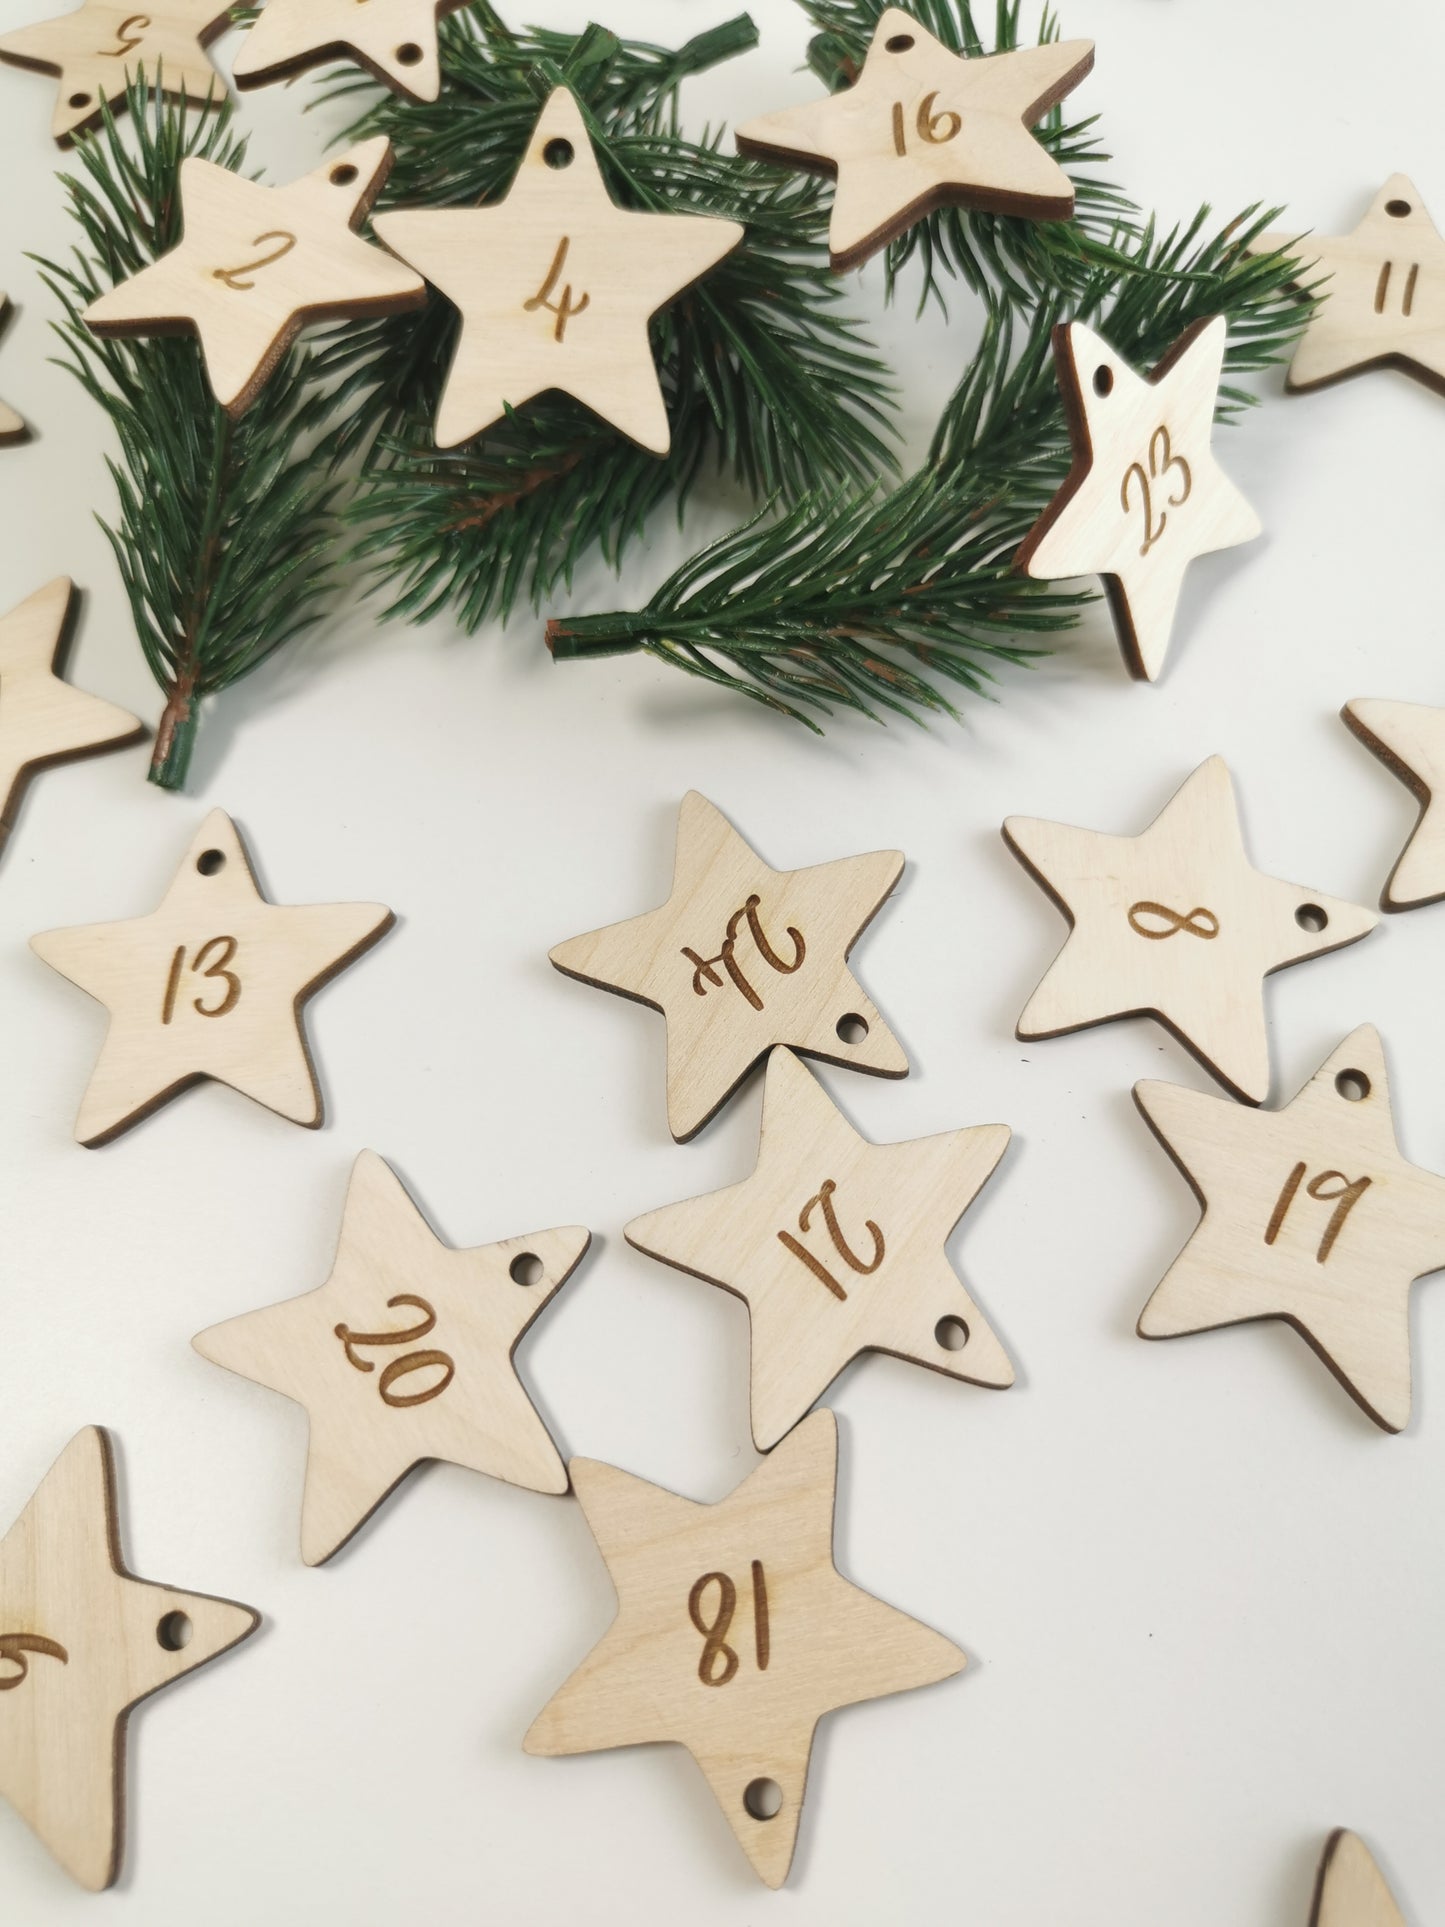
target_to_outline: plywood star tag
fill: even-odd
[[[204,50],[230,25],[230,10],[215,0],[147,0],[143,7],[116,0],[84,0],[77,10],[0,36],[0,60],[60,76],[52,133],[63,146],[81,129],[99,125],[105,103],[118,111],[142,70],[152,83],[160,76],[167,96],[198,102],[225,100],[226,86],[207,58]]]
[[[382,82],[414,101],[436,101],[441,86],[437,25],[441,16],[465,4],[467,0],[367,0],[363,6],[356,0],[268,0],[234,60],[233,75],[240,89],[253,89],[350,55]]]
[[[748,1304],[752,1331],[752,1433],[760,1452],[773,1448],[853,1359],[868,1349],[886,1352],[972,1383],[1006,1388],[1015,1380],[1011,1362],[946,1259],[945,1241],[1000,1161],[1011,1135],[1006,1125],[980,1126],[894,1144],[874,1145],[854,1130],[799,1059],[781,1048],[769,1056],[758,1164],[750,1178],[723,1190],[639,1217],[624,1232],[634,1247],[741,1297]]]
[[[1002,828],[1006,843],[1071,922],[1070,937],[1017,1022],[1020,1040],[1052,1037],[1116,1018],[1145,1014],[1158,1018],[1234,1095],[1256,1105],[1269,1095],[1270,1069],[1262,979],[1277,969],[1356,942],[1379,921],[1369,910],[1257,872],[1246,855],[1232,781],[1223,759],[1215,756],[1196,770],[1145,832],[1125,838],[1034,819],[1009,818]]]
[[[694,790],[680,809],[672,892],[666,904],[651,912],[565,942],[551,951],[549,960],[563,973],[662,1010],[667,1022],[668,1118],[674,1138],[685,1142],[705,1125],[774,1044],[878,1075],[902,1077],[908,1066],[901,1048],[845,964],[855,940],[886,901],[904,866],[903,854],[892,850],[846,858],[796,871],[777,872],[764,863],[711,803]]]
[[[377,136],[284,187],[267,187],[203,159],[190,157],[179,170],[186,234],[174,250],[92,302],[82,317],[99,336],[127,336],[193,331],[200,339],[211,386],[217,400],[234,419],[248,409],[291,344],[308,324],[399,312],[425,303],[425,287],[420,277],[355,231],[366,217],[392,166],[390,140]]]
[[[702,277],[741,241],[745,230],[735,222],[702,216],[629,211],[615,206],[607,191],[577,101],[566,88],[550,94],[509,192],[501,202],[481,208],[398,211],[377,218],[375,231],[397,254],[417,267],[460,311],[462,326],[436,422],[436,445],[447,448],[469,441],[535,396],[553,388],[569,394],[646,448],[665,455],[671,434],[647,328],[652,316]]]
[[[134,1705],[245,1639],[260,1621],[248,1606],[134,1579],[122,1561],[112,1451],[105,1431],[89,1426],[71,1440],[0,1544],[0,1790],[69,1874],[92,1891],[110,1886],[119,1874],[124,1842],[126,1721]]]
[[[1260,235],[1250,246],[1254,254],[1298,247],[1312,288],[1323,276],[1322,299],[1297,347],[1286,379],[1289,390],[1306,391],[1373,367],[1395,365],[1437,389],[1445,389],[1445,242],[1410,179],[1397,173],[1382,187],[1365,217],[1350,234],[1334,237],[1273,232]]]
[[[857,265],[932,212],[949,205],[1038,219],[1068,219],[1074,212],[1075,191],[1068,175],[1029,130],[1049,109],[1072,91],[1093,67],[1093,42],[1078,40],[968,58],[953,53],[906,11],[889,7],[880,19],[857,83],[831,97],[755,119],[738,130],[739,151],[838,175],[830,228],[831,264],[840,271]]]
[[[1445,709],[1410,703],[1358,698],[1346,704],[1341,714],[1349,727],[1414,794],[1421,805],[1420,819],[1385,886],[1381,901],[1387,911],[1405,910],[1445,898]]]
[[[1405,1927],[1405,1921],[1372,1855],[1356,1834],[1340,1828],[1329,1839],[1320,1866],[1310,1927]]]
[[[203,1357],[286,1395],[307,1408],[310,1432],[301,1528],[302,1559],[311,1566],[331,1558],[414,1466],[430,1458],[450,1461],[539,1492],[562,1493],[569,1483],[561,1458],[514,1368],[513,1355],[523,1336],[582,1259],[591,1237],[583,1227],[556,1228],[462,1251],[442,1245],[386,1162],[368,1150],[354,1164],[335,1264],[325,1284],[310,1293],[210,1328],[192,1341]]]
[[[94,1146],[121,1133],[187,1086],[206,1077],[222,1081],[295,1122],[315,1128],[322,1120],[322,1103],[302,1029],[301,1007],[312,994],[381,937],[395,920],[380,904],[273,906],[259,892],[241,836],[225,811],[210,812],[157,910],[141,918],[46,932],[31,939],[38,955],[108,1008],[111,1023],[82,1103],[75,1134],[81,1143]]]
[[[1053,330],[1056,367],[1073,445],[1073,464],[1065,483],[1018,551],[1014,566],[1033,579],[1051,580],[1092,573],[1103,578],[1128,669],[1136,678],[1154,681],[1163,668],[1185,571],[1195,557],[1248,542],[1260,533],[1259,518],[1213,457],[1211,433],[1227,333],[1225,319],[1216,315],[1189,328],[1148,376],[1142,377],[1087,326],[1076,321]]]
[[[805,1421],[727,1498],[713,1505],[694,1503],[603,1463],[573,1460],[573,1484],[617,1592],[618,1614],[609,1631],[544,1709],[525,1738],[528,1753],[559,1756],[654,1742],[681,1743],[695,1757],[753,1868],[770,1887],[782,1886],[793,1858],[816,1722],[835,1708],[937,1682],[963,1670],[966,1657],[953,1643],[845,1580],[833,1565],[832,1540],[837,1464],[836,1420],[824,1409]]]
[[[0,399],[0,446],[25,439],[27,434],[26,425],[22,417]],[[4,327],[8,314],[9,306],[8,297],[0,291],[0,328]]]
[[[1165,1338],[1268,1317],[1282,1318],[1294,1326],[1372,1419],[1393,1433],[1407,1424],[1411,1405],[1409,1294],[1413,1280],[1445,1266],[1445,1178],[1406,1162],[1396,1144],[1382,1046],[1374,1027],[1362,1026],[1346,1039],[1294,1100],[1278,1111],[1249,1111],[1216,1097],[1153,1080],[1135,1085],[1135,1101],[1204,1206],[1200,1224],[1143,1311],[1137,1329],[1144,1338]]]
[[[0,832],[11,823],[29,775],[45,765],[136,740],[143,732],[138,718],[65,682],[54,670],[63,649],[73,601],[73,587],[68,579],[59,577],[0,619]]]

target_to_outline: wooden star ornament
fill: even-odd
[[[550,960],[562,973],[660,1009],[667,1022],[667,1097],[669,1125],[679,1143],[693,1137],[725,1103],[753,1066],[777,1045],[877,1075],[902,1077],[909,1067],[901,1048],[845,963],[856,940],[887,900],[905,865],[901,852],[882,851],[782,873],[769,868],[709,801],[695,791],[685,797],[679,815],[673,886],[669,901],[654,911],[565,942],[551,951]]]
[[[55,669],[65,650],[74,603],[74,587],[67,578],[57,578],[0,619],[0,834],[12,823],[29,776],[45,766],[139,740],[144,728],[136,717],[65,682]]]
[[[1339,1828],[1328,1840],[1320,1865],[1310,1927],[1405,1927],[1404,1919],[1375,1860],[1362,1840],[1355,1833]]]
[[[153,84],[160,77],[166,97],[219,105],[228,96],[225,85],[204,51],[230,24],[230,9],[214,0],[162,0],[134,6],[125,0],[83,0],[78,9],[0,36],[0,61],[60,76],[52,133],[59,144],[68,145],[79,131],[100,125],[106,104],[115,112],[122,108],[130,88],[143,72]]]
[[[0,1544],[0,1790],[67,1872],[89,1890],[102,1890],[117,1879],[123,1854],[128,1714],[137,1703],[249,1637],[260,1616],[246,1605],[137,1580],[127,1571],[121,1551],[112,1449],[106,1432],[89,1426],[71,1440]]]
[[[770,1888],[783,1885],[794,1853],[815,1729],[822,1716],[836,1708],[947,1679],[964,1669],[966,1657],[953,1643],[842,1578],[832,1560],[838,1439],[833,1414],[823,1409],[804,1422],[729,1497],[713,1505],[697,1504],[595,1460],[572,1460],[573,1484],[617,1592],[618,1610],[612,1627],[538,1717],[524,1740],[527,1752],[555,1757],[660,1741],[681,1744],[693,1753],[751,1865]]]
[[[660,455],[670,448],[670,427],[647,328],[653,315],[700,279],[741,241],[745,230],[736,222],[704,216],[629,211],[614,205],[604,183],[579,105],[569,90],[558,87],[548,98],[511,187],[503,201],[480,208],[403,210],[378,217],[375,230],[391,249],[420,270],[460,311],[462,325],[435,426],[437,446],[452,447],[471,440],[537,395],[556,388],[570,395],[644,447]]]
[[[951,51],[908,12],[889,7],[882,14],[857,82],[833,96],[752,120],[737,131],[738,151],[837,175],[830,231],[831,264],[840,271],[856,266],[934,211],[949,205],[1036,219],[1068,220],[1076,202],[1071,179],[1029,129],[1082,81],[1094,63],[1092,41],[1052,42],[988,56],[963,57]]]
[[[323,1104],[307,1049],[301,1013],[306,1000],[389,930],[394,915],[380,904],[275,906],[261,895],[239,832],[224,811],[209,813],[157,910],[141,918],[45,932],[30,941],[39,956],[109,1009],[109,1029],[81,1106],[75,1136],[89,1147],[115,1137],[193,1083],[208,1078],[223,1082],[292,1121],[314,1128],[322,1122]]]
[[[1002,828],[1006,844],[1069,920],[1072,934],[1020,1017],[1015,1034],[1022,1040],[1052,1037],[1124,1016],[1149,1015],[1161,1022],[1236,1096],[1253,1105],[1265,1101],[1271,1083],[1263,994],[1263,977],[1285,966],[1356,942],[1379,921],[1370,910],[1260,873],[1247,858],[1231,776],[1218,755],[1199,767],[1142,835],[1122,838],[1035,819],[1009,818]]]
[[[383,83],[411,100],[433,102],[439,97],[441,82],[437,25],[442,16],[465,4],[465,0],[340,0],[267,0],[232,64],[237,87],[250,90],[350,56]]]
[[[200,341],[213,394],[233,419],[245,413],[302,329],[317,322],[373,317],[420,307],[427,297],[422,278],[356,232],[369,212],[393,164],[390,140],[380,136],[352,148],[287,186],[270,188],[197,156],[183,160],[179,177],[185,224],[184,238],[172,251],[90,303],[82,318],[101,337],[193,332]]]
[[[1014,1382],[1013,1365],[944,1255],[946,1240],[1001,1160],[1011,1134],[1005,1125],[978,1126],[896,1144],[874,1145],[853,1129],[799,1058],[779,1048],[768,1059],[760,1148],[755,1172],[740,1184],[638,1217],[624,1231],[632,1246],[744,1299],[750,1314],[752,1434],[758,1450],[767,1452],[787,1434],[853,1359],[868,1350],[879,1350],[971,1383],[1006,1388]]]
[[[1414,794],[1420,805],[1420,817],[1386,884],[1380,901],[1386,911],[1404,910],[1445,899],[1445,710],[1419,704],[1358,698],[1346,704],[1341,714],[1347,725]]]
[[[583,1227],[556,1228],[463,1251],[439,1241],[390,1167],[368,1150],[354,1164],[332,1275],[317,1290],[207,1329],[192,1341],[202,1356],[299,1402],[307,1410],[310,1432],[301,1526],[301,1554],[308,1566],[323,1563],[342,1547],[408,1472],[426,1460],[445,1460],[539,1492],[562,1493],[569,1486],[565,1467],[512,1362],[523,1336],[580,1263],[591,1237]]]
[[[1373,1026],[1361,1026],[1344,1041],[1298,1095],[1278,1111],[1250,1111],[1222,1099],[1154,1080],[1135,1085],[1134,1100],[1204,1207],[1201,1221],[1138,1320],[1141,1337],[1166,1338],[1274,1316],[1292,1324],[1370,1417],[1385,1430],[1398,1433],[1408,1421],[1411,1407],[1409,1288],[1416,1279],[1445,1266],[1445,1178],[1406,1162],[1396,1143],[1382,1045]]]
[[[1063,324],[1053,331],[1055,362],[1073,449],[1073,464],[1064,484],[1018,551],[1014,566],[1030,578],[1051,580],[1089,574],[1102,576],[1127,666],[1134,678],[1155,681],[1164,666],[1186,568],[1195,557],[1248,542],[1260,533],[1259,518],[1214,459],[1211,434],[1227,334],[1225,318],[1216,315],[1189,328],[1147,377],[1140,375],[1082,322]]]
[[[1398,173],[1384,184],[1363,220],[1348,235],[1332,237],[1271,231],[1256,238],[1249,251],[1299,250],[1310,285],[1322,297],[1296,349],[1287,377],[1288,389],[1301,393],[1375,367],[1394,366],[1445,392],[1445,242],[1410,179]]]
[[[28,432],[23,418],[0,399],[0,445],[6,445],[26,440]],[[8,319],[10,304],[6,295],[0,291],[0,330],[4,327]]]

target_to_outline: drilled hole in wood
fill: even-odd
[[[217,849],[208,849],[199,855],[196,862],[196,869],[202,875],[208,877],[218,874],[224,867],[226,860],[225,854]]]
[[[1335,1087],[1339,1095],[1351,1102],[1360,1102],[1368,1096],[1372,1087],[1369,1077],[1362,1071],[1355,1069],[1346,1069],[1339,1072],[1335,1079]]]
[[[838,1020],[836,1027],[836,1034],[841,1043],[854,1047],[861,1045],[869,1036],[869,1026],[866,1019],[857,1013],[847,1013]]]
[[[409,42],[401,44],[395,51],[395,57],[399,64],[406,66],[412,66],[417,64],[423,59],[423,49],[416,43]]]
[[[892,36],[885,42],[886,50],[892,53],[901,53],[912,49],[916,43],[914,36],[905,33]]]
[[[780,1811],[783,1803],[782,1789],[776,1781],[766,1777],[759,1777],[750,1782],[743,1792],[743,1803],[746,1811],[754,1820],[767,1821],[776,1817]]]
[[[355,165],[348,163],[341,163],[332,169],[329,176],[331,183],[340,186],[351,185],[358,178],[358,170]]]
[[[1397,198],[1387,202],[1385,211],[1394,218],[1402,218],[1409,215],[1412,211],[1412,205],[1409,201]]]
[[[72,93],[67,102],[72,109],[82,109],[91,103],[91,95],[84,92]]]
[[[532,1289],[542,1281],[544,1274],[544,1267],[539,1257],[535,1253],[525,1252],[514,1257],[509,1267],[509,1275],[517,1285]]]
[[[950,1315],[938,1320],[934,1333],[936,1341],[942,1349],[956,1352],[961,1350],[968,1344],[970,1335],[968,1326],[964,1320],[954,1315]]]
[[[1114,381],[1112,370],[1105,366],[1100,366],[1094,373],[1092,383],[1095,393],[1101,397],[1106,397],[1112,392]]]
[[[1329,919],[1327,913],[1321,906],[1314,904],[1303,904],[1295,911],[1295,921],[1300,928],[1311,933],[1318,934],[1326,929]]]
[[[183,1611],[173,1611],[164,1615],[157,1623],[156,1636],[158,1644],[167,1652],[179,1652],[190,1642],[193,1632],[192,1621]]]
[[[543,159],[548,166],[556,170],[564,169],[572,164],[575,157],[575,150],[571,142],[563,138],[556,138],[549,141],[543,149]]]

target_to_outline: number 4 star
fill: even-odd
[[[1382,1045],[1374,1027],[1362,1026],[1345,1040],[1293,1101],[1277,1111],[1251,1111],[1223,1099],[1154,1080],[1135,1085],[1135,1102],[1201,1202],[1202,1221],[1139,1317],[1140,1337],[1166,1338],[1269,1317],[1282,1318],[1295,1327],[1369,1416],[1386,1431],[1399,1432],[1411,1411],[1409,1293],[1414,1280],[1445,1266],[1445,1178],[1406,1162],[1396,1143]]]
[[[91,1147],[115,1137],[195,1081],[210,1078],[227,1084],[291,1120],[313,1128],[322,1120],[322,1102],[303,1035],[301,1007],[312,994],[381,937],[395,920],[380,904],[275,906],[260,894],[239,834],[227,814],[217,809],[207,817],[159,907],[147,917],[48,932],[31,939],[38,956],[109,1008],[110,1024],[75,1125],[78,1141]]]
[[[540,1714],[525,1738],[527,1752],[554,1757],[661,1741],[684,1745],[697,1760],[751,1865],[770,1888],[783,1885],[794,1853],[816,1724],[829,1710],[948,1679],[965,1668],[965,1656],[952,1642],[845,1580],[834,1567],[832,1545],[837,1469],[837,1424],[826,1409],[808,1419],[728,1497],[713,1505],[694,1503],[610,1466],[583,1459],[570,1464],[574,1487],[616,1589],[618,1610],[612,1627]]]

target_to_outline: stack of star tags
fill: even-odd
[[[565,1225],[459,1251],[440,1243],[387,1163],[368,1150],[355,1161],[332,1275],[317,1289],[199,1333],[199,1353],[304,1405],[311,1427],[299,1540],[307,1565],[329,1560],[419,1462],[440,1458],[542,1493],[576,1492],[617,1590],[615,1623],[532,1723],[527,1750],[552,1756],[669,1740],[693,1753],[753,1868],[778,1887],[793,1860],[816,1721],[833,1708],[945,1680],[965,1667],[959,1646],[845,1580],[833,1564],[836,1423],[817,1402],[857,1356],[876,1349],[971,1384],[1007,1389],[1015,1368],[944,1254],[948,1237],[1006,1153],[1009,1127],[983,1123],[897,1144],[872,1144],[848,1123],[803,1059],[901,1078],[905,1053],[847,966],[850,948],[896,887],[905,859],[886,851],[777,872],[696,792],[682,802],[672,894],[659,909],[557,946],[559,971],[658,1008],[667,1020],[667,1121],[683,1143],[765,1065],[757,1166],[724,1191],[651,1210],[625,1228],[636,1249],[744,1299],[751,1317],[751,1424],[761,1463],[725,1501],[698,1505],[594,1460],[564,1462],[512,1364],[520,1340],[585,1257],[591,1233]],[[1293,1324],[1371,1420],[1397,1432],[1410,1417],[1409,1285],[1445,1262],[1445,1179],[1406,1162],[1395,1143],[1382,1042],[1368,1025],[1350,1034],[1291,1103],[1272,1111],[1262,978],[1368,935],[1373,912],[1258,872],[1247,859],[1226,764],[1211,757],[1144,831],[1130,837],[1011,817],[1006,843],[1070,921],[1070,936],[1017,1023],[1023,1039],[1146,1013],[1170,1029],[1229,1095],[1141,1082],[1135,1101],[1202,1205],[1199,1226],[1140,1312],[1139,1335],[1159,1339],[1273,1316]],[[508,197],[489,209],[396,211],[359,235],[391,162],[386,141],[365,142],[287,188],[268,189],[194,158],[182,165],[185,240],[90,309],[97,331],[196,330],[220,405],[243,413],[303,325],[417,305],[429,277],[460,307],[464,324],[436,426],[439,443],[461,444],[542,390],[561,386],[652,449],[668,447],[667,413],[647,344],[646,319],[737,244],[733,223],[622,211],[607,196],[576,100],[562,87],[545,102]],[[131,1705],[254,1631],[250,1607],[137,1581],[122,1564],[111,1446],[94,1427],[74,1437],[0,1545],[0,1787],[68,1871],[92,1889],[114,1880],[121,1861],[125,1720]],[[109,1009],[110,1025],[75,1127],[83,1145],[107,1143],[198,1079],[217,1079],[302,1125],[322,1122],[301,1014],[307,998],[387,933],[393,916],[379,903],[279,907],[262,898],[236,825],[216,809],[197,831],[160,906],[147,916],[37,935],[36,953]],[[831,252],[849,267],[943,204],[1055,220],[1073,212],[1068,180],[1028,131],[1091,67],[1087,41],[960,60],[903,11],[888,8],[857,84],[841,96],[750,122],[738,138],[747,152],[838,173]],[[1256,534],[1258,521],[1208,451],[1226,324],[1201,322],[1145,377],[1078,321],[1058,330],[1055,353],[1077,448],[1074,470],[1017,558],[1031,574],[1105,576],[1129,667],[1149,679],[1161,670],[1188,560]],[[1391,360],[1440,380],[1440,279],[1419,273],[1438,237],[1409,182],[1396,176],[1352,236],[1310,245],[1332,280],[1291,371],[1297,389]],[[227,20],[211,0],[175,0],[138,16],[89,0],[77,12],[0,40],[0,57],[61,74],[56,137],[88,127],[150,60],[175,93],[202,99],[215,82],[203,50]],[[0,824],[35,766],[135,738],[138,723],[55,674],[74,598],[60,579],[0,621]],[[382,80],[422,99],[438,95],[436,20],[456,0],[268,0],[235,67],[240,85],[262,85],[347,51]],[[1344,721],[1422,800],[1421,820],[1381,897],[1387,911],[1445,898],[1445,711],[1361,699]],[[1320,1863],[1314,1927],[1398,1927],[1401,1917],[1367,1848],[1338,1831]],[[3,409],[0,441],[25,432]]]

